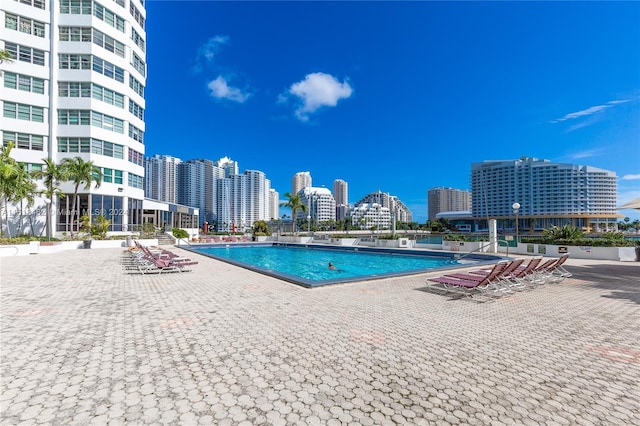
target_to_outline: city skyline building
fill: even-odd
[[[333,192],[334,198],[336,202],[336,205],[349,205],[348,196],[348,184],[345,180],[341,179],[336,179],[333,183]]]
[[[310,172],[306,171],[307,172],[299,172],[294,175],[292,179],[292,190],[291,194],[298,194],[303,188],[308,187],[312,187],[312,178]]]
[[[177,192],[178,166],[183,160],[169,155],[156,155],[152,157],[145,157],[144,161],[145,171],[144,177],[145,181],[145,197],[151,199],[173,203],[178,203]]]
[[[4,23],[0,48],[10,53],[14,61],[1,63],[3,86],[0,96],[3,111],[0,126],[3,146],[13,141],[15,146],[11,154],[16,161],[26,164],[28,170],[43,170],[43,157],[58,164],[68,158],[80,157],[85,161],[92,161],[103,172],[100,187],[93,185],[87,190],[81,185],[77,199],[73,199],[74,186],[69,182],[62,182],[60,188],[67,196],[46,200],[41,196],[36,197],[34,211],[45,211],[50,215],[48,235],[58,232],[77,232],[80,226],[79,216],[86,215],[94,218],[101,213],[110,222],[109,231],[123,231],[142,224],[144,191],[144,158],[146,59],[145,6],[140,0],[114,1],[105,5],[95,2],[51,2],[35,1],[3,1],[0,8]],[[34,222],[46,223],[41,214],[34,212]],[[75,200],[76,212],[70,214]]]
[[[436,219],[437,214],[442,212],[471,211],[471,194],[469,191],[445,187],[430,188],[427,195],[428,211],[428,220],[432,221]]]
[[[269,220],[279,219],[279,206],[280,208],[279,192],[272,188],[270,188],[269,197]]]
[[[356,203],[354,205],[354,209],[355,209],[362,204],[379,204],[380,206],[388,208],[392,215],[394,215],[396,221],[405,222],[412,222],[412,211],[396,196],[392,196],[388,193],[384,193],[379,190],[377,191],[366,195]]]
[[[392,220],[390,209],[378,203],[360,203],[351,210],[350,220],[353,226],[366,229],[376,229],[380,230],[385,229],[390,229]]]
[[[298,193],[303,204],[307,206],[307,212],[297,211],[297,219],[308,219],[314,223],[319,223],[327,221],[335,220],[336,208],[335,200],[332,193],[328,188],[304,187]]]
[[[485,161],[480,163],[473,163],[471,169],[472,217],[477,220],[498,219],[514,221],[517,214],[519,229],[539,230],[569,224],[586,229],[608,229],[611,225],[615,226],[617,218],[623,217],[617,211],[617,178],[616,173],[590,166],[561,163],[553,163],[548,160],[540,160],[534,157],[522,157],[516,160]],[[514,210],[513,203],[519,203],[519,208]]]

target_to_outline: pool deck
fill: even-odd
[[[125,275],[119,264],[123,249],[100,249],[0,259],[0,391],[0,425],[173,424],[272,425],[390,425],[397,424],[640,425],[640,262],[569,260],[565,267],[575,275],[559,284],[549,284],[484,304],[426,291],[425,274],[307,289],[203,256],[194,272],[162,275]]]

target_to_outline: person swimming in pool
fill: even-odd
[[[332,263],[333,262],[329,262],[328,268],[331,270],[339,270],[339,269],[335,267]]]

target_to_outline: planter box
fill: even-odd
[[[569,254],[570,258],[577,259],[592,259],[622,261],[635,261],[635,247],[603,247],[581,246],[554,245],[544,244],[519,243],[517,248],[510,248],[510,253],[519,254],[541,255],[552,257],[559,257],[565,254]]]

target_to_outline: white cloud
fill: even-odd
[[[614,100],[602,105],[593,106],[583,110],[566,114],[566,115],[558,119],[552,120],[551,123],[556,123],[579,118],[593,115],[610,108],[615,105],[625,103],[631,100]]]
[[[194,71],[198,72],[202,71],[203,65],[207,64],[211,64],[220,51],[222,47],[230,42],[230,37],[225,35],[217,35],[212,37],[198,48],[194,67]]]
[[[621,179],[624,180],[640,180],[640,174],[626,174],[628,175],[624,175]]]
[[[250,93],[243,93],[239,88],[231,87],[223,76],[219,75],[216,79],[209,82],[207,86],[210,90],[210,93],[214,98],[232,101],[238,103],[243,103],[251,96]]]
[[[306,75],[305,79],[291,85],[288,92],[279,96],[278,101],[280,103],[286,102],[290,96],[296,97],[300,103],[295,112],[296,117],[302,121],[308,121],[309,115],[315,112],[322,107],[335,107],[340,99],[345,99],[350,97],[353,93],[353,89],[347,81],[341,83],[334,77],[328,74],[319,72]]]
[[[589,150],[579,151],[568,155],[568,157],[575,160],[576,159],[580,159],[587,158],[596,157],[600,155],[604,152],[605,152],[605,149],[601,148],[596,148],[598,149],[593,149]]]

